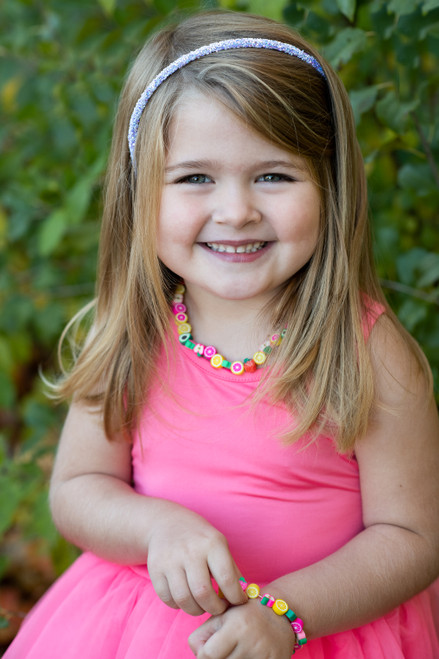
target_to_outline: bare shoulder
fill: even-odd
[[[375,378],[376,402],[372,411],[366,436],[357,442],[355,451],[359,464],[365,526],[380,523],[389,523],[423,534],[429,534],[439,542],[439,421],[428,372],[390,319],[384,315],[377,322],[369,338],[370,351]]]
[[[131,481],[131,444],[124,439],[119,438],[109,441],[104,432],[101,413],[83,403],[74,402],[70,408],[62,432],[58,448],[52,479],[52,486],[57,483],[83,475],[93,473],[106,474],[127,482]]]

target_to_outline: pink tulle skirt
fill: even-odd
[[[86,552],[74,564],[53,586],[29,615],[16,638],[4,655],[4,659],[148,659],[194,659],[186,639],[208,616],[194,617],[168,607],[158,599],[145,571],[108,563]],[[357,629],[310,641],[300,653],[302,659],[439,659],[439,644],[434,619],[439,613],[439,590],[436,586],[417,596],[383,618]]]

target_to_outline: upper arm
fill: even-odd
[[[121,439],[108,440],[104,432],[101,414],[82,403],[73,403],[70,408],[62,431],[53,472],[51,485],[52,491],[64,482],[85,474],[102,474],[112,476],[130,484],[131,478],[131,446],[129,442]]]
[[[417,361],[389,319],[385,315],[378,320],[370,338],[370,351],[375,376],[376,400],[366,436],[357,442],[355,449],[359,465],[363,508],[363,520],[366,527],[376,524],[389,524],[407,529],[423,537],[434,551],[438,552],[439,540],[439,424],[437,411],[430,386]]]

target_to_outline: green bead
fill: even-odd
[[[267,604],[269,600],[269,598],[264,596],[264,597],[261,598],[261,602],[259,602],[263,605],[267,605]]]
[[[185,343],[185,346],[191,349],[193,349],[195,347],[195,343],[189,340]]]
[[[249,359],[251,358],[245,358],[243,361],[243,363],[245,363],[251,360]]]
[[[223,369],[224,368],[226,368],[230,369],[231,367],[231,362],[226,360],[224,360],[222,364]]]
[[[272,349],[271,346],[266,346],[263,350],[263,352],[267,354],[267,355],[271,353]]]
[[[293,622],[297,617],[297,616],[290,608],[285,614],[285,616],[290,620],[288,621]]]

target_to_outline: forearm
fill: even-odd
[[[149,533],[155,520],[160,519],[172,509],[180,508],[177,504],[164,500],[146,497],[135,492],[129,484],[106,474],[84,474],[63,482],[51,484],[50,502],[53,519],[59,531],[68,540],[82,549],[91,551],[107,560],[122,564],[141,564],[147,561]]]
[[[406,529],[384,524],[371,527],[361,533],[341,549],[318,563],[281,578],[267,586],[267,591],[286,600],[291,608],[304,620],[307,637],[313,638],[335,633],[360,626],[380,617],[425,588],[436,578],[439,572],[438,551],[428,540]]]

